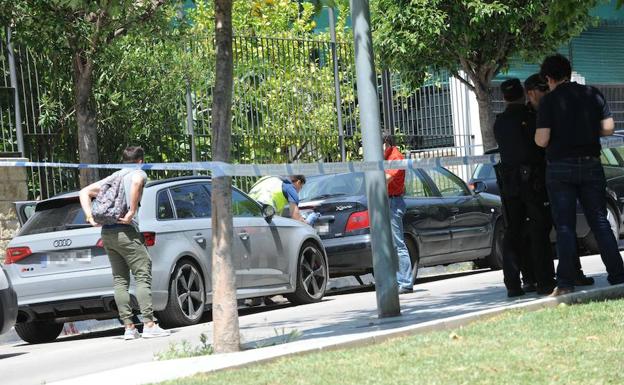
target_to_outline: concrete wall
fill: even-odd
[[[28,196],[27,179],[27,173],[25,167],[4,167],[0,166],[0,261],[4,261],[6,246],[15,234],[19,227],[19,224],[14,207],[13,202],[27,200]],[[5,161],[27,161],[27,159],[5,158],[0,158],[0,162]]]

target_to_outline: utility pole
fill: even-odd
[[[365,179],[370,221],[372,247],[378,315],[381,318],[400,315],[400,309],[396,276],[398,261],[396,251],[393,245],[390,222],[390,213],[385,175],[384,171],[367,171]],[[368,0],[350,0],[354,39],[356,67],[357,89],[359,104],[364,156],[365,161],[383,161],[380,122],[380,117],[370,22],[370,12]]]
[[[328,13],[330,30],[331,46],[331,52],[332,56],[334,77],[335,99],[337,117],[337,121],[339,137],[339,145],[341,153],[341,161],[346,162],[346,153],[344,139],[344,130],[342,118],[341,95],[340,87],[339,70],[337,50],[335,19],[334,7],[328,7]]]
[[[21,110],[19,95],[19,90],[16,69],[14,53],[11,41],[12,33],[10,27],[6,27],[6,34],[8,57],[10,77],[10,83],[14,93],[14,108],[16,132],[16,137],[18,150],[21,154],[22,157],[25,157],[25,153],[23,135],[22,127]]]

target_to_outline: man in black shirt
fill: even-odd
[[[548,252],[550,243],[549,239],[550,225],[548,218],[548,210],[543,203],[547,201],[544,183],[544,154],[542,149],[535,145],[533,138],[535,133],[535,113],[525,104],[524,91],[519,79],[510,79],[500,85],[506,104],[506,110],[497,116],[494,126],[494,133],[500,151],[501,163],[497,167],[497,175],[501,189],[501,195],[504,202],[506,218],[506,226],[504,242],[503,267],[504,279],[509,297],[525,294],[520,285],[519,267],[522,260],[526,258],[528,270],[532,271],[537,284],[537,293],[548,294],[554,289],[552,255]],[[524,228],[527,227],[530,243],[530,248],[524,247]]]
[[[537,111],[542,97],[550,91],[547,83],[539,73],[535,73],[527,78],[524,82],[524,87],[527,97],[529,106],[533,111]],[[575,286],[586,286],[594,284],[594,280],[592,277],[588,277],[583,273],[582,268],[578,254],[575,260],[576,278],[574,282]],[[523,276],[523,281],[525,275],[532,276],[530,267],[523,266],[522,270]],[[547,218],[549,231],[552,227],[552,220],[550,212],[547,212]],[[553,251],[551,245],[548,245],[548,249],[547,251],[552,257]],[[545,177],[545,169],[541,177]],[[546,166],[544,161],[544,170]],[[552,275],[554,275],[554,271],[552,271]],[[543,182],[545,186],[545,180]],[[547,201],[545,204],[549,204]],[[552,269],[552,264],[550,266]]]
[[[606,181],[600,159],[600,136],[612,135],[614,131],[614,122],[604,96],[597,89],[571,82],[571,64],[563,55],[554,55],[546,58],[541,66],[541,74],[547,81],[551,92],[543,97],[539,107],[535,140],[538,145],[546,148],[547,167],[546,182],[551,204],[552,214],[557,233],[557,252],[559,259],[557,270],[557,288],[552,292],[553,297],[574,291],[575,266],[574,261],[577,255],[576,240],[576,203],[579,199],[587,220],[597,240],[603,261],[608,273],[608,281],[612,284],[624,283],[624,267],[617,243],[606,217],[606,200],[605,195]]]

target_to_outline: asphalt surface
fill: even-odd
[[[341,336],[379,330],[388,330],[469,313],[535,300],[538,296],[528,295],[511,300],[507,298],[500,271],[483,271],[456,273],[427,278],[417,285],[413,294],[401,296],[401,316],[383,319],[377,317],[375,292],[371,286],[339,290],[331,293],[320,303],[295,307],[286,303],[242,311],[240,317],[241,339],[246,348],[262,347],[296,340],[315,339],[331,336]],[[135,364],[153,361],[155,355],[167,350],[171,344],[178,344],[185,340],[194,345],[200,345],[200,334],[206,334],[209,343],[213,335],[211,321],[195,326],[173,329],[170,337],[147,340],[124,341],[121,337],[123,330],[119,328],[62,338],[52,343],[36,345],[17,343],[0,346],[0,371],[2,384],[38,384],[66,379]],[[582,257],[584,272],[596,279],[595,287],[608,286],[604,268],[598,256]]]

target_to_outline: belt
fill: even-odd
[[[389,198],[394,198],[403,197],[403,194],[398,194],[400,195],[389,195]]]
[[[579,156],[577,157],[569,157],[550,160],[547,161],[547,163],[551,163],[563,161],[564,162],[575,162],[592,161],[590,160],[596,161],[600,161],[600,157],[594,156]]]

